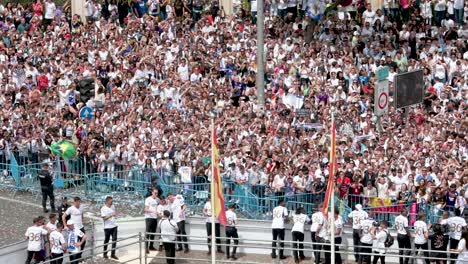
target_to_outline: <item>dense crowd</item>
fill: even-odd
[[[328,152],[331,115],[337,119],[338,153],[338,186],[341,196],[358,195],[406,200],[421,199],[443,206],[453,205],[466,188],[466,104],[468,83],[467,8],[463,0],[417,1],[402,6],[396,1],[357,1],[346,8],[329,1],[265,1],[265,109],[259,105],[256,87],[256,1],[234,1],[234,15],[228,16],[216,1],[160,1],[156,0],[85,2],[85,19],[70,14],[69,5],[57,6],[50,0],[39,0],[30,5],[9,4],[0,6],[1,40],[0,45],[0,122],[0,161],[7,164],[13,151],[21,163],[38,162],[51,156],[47,147],[53,142],[68,140],[76,145],[79,155],[94,171],[110,172],[140,166],[153,176],[162,171],[177,171],[179,167],[189,167],[195,182],[210,178],[209,159],[211,154],[210,119],[215,114],[223,174],[239,184],[252,185],[258,194],[293,195],[304,193],[321,194],[328,175]],[[389,113],[382,118],[383,132],[378,133],[373,113],[375,73],[378,66],[389,66],[390,96],[394,91],[394,75],[420,68],[424,70],[424,103],[404,110],[389,107]],[[93,119],[79,118],[80,109],[85,106],[93,109]],[[92,96],[83,96],[82,81],[92,83]]]

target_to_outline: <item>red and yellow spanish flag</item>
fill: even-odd
[[[217,140],[216,128],[213,123],[212,130],[212,171],[211,190],[212,212],[222,225],[226,226],[227,222],[224,199],[223,194],[223,189],[222,180],[220,176],[219,163],[219,154]]]
[[[331,195],[334,195],[335,182],[336,162],[336,126],[335,122],[334,117],[332,117],[331,136],[330,150],[329,167],[329,176],[325,198],[323,205],[323,211],[326,215],[328,212],[329,204],[330,198],[331,200]]]

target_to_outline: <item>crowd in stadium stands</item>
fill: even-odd
[[[231,17],[214,1],[154,0],[85,2],[85,18],[70,14],[69,3],[59,7],[50,0],[38,0],[31,4],[22,5],[11,3],[0,6],[0,163],[8,163],[13,152],[21,164],[40,162],[51,157],[48,147],[54,141],[69,140],[75,144],[81,158],[96,172],[109,172],[141,166],[152,176],[187,166],[195,183],[210,180],[210,118],[215,115],[223,175],[239,184],[250,186],[259,195],[292,196],[305,193],[315,195],[323,193],[328,176],[330,119],[333,114],[337,122],[337,184],[341,196],[350,199],[357,196],[389,198],[396,200],[431,202],[441,207],[456,206],[464,208],[467,183],[466,105],[468,86],[467,6],[463,0],[445,1],[375,1],[357,1],[344,8],[330,1],[265,1],[265,108],[261,112],[256,87],[257,55],[256,34],[256,1],[234,1],[234,13]],[[417,69],[424,70],[424,103],[404,110],[394,108],[394,75]],[[388,113],[382,117],[383,131],[377,132],[374,105],[375,72],[378,66],[389,66],[390,104]],[[92,119],[78,118],[83,106],[93,108]]]

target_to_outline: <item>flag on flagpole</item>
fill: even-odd
[[[332,116],[331,134],[330,152],[329,167],[329,176],[325,198],[323,205],[323,211],[326,215],[327,214],[331,195],[334,195],[335,182],[336,162],[336,126],[334,118]]]
[[[224,199],[223,194],[223,188],[222,181],[220,176],[219,163],[219,154],[217,140],[216,128],[213,124],[212,129],[212,172],[211,189],[212,211],[213,216],[215,216],[222,225],[226,226],[227,222]]]

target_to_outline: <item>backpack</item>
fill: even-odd
[[[385,247],[387,248],[391,247],[394,243],[394,237],[390,235],[386,230],[385,232],[387,233],[387,237],[384,243]]]

